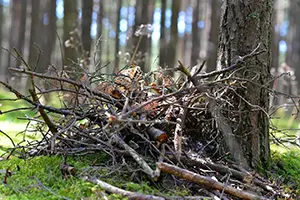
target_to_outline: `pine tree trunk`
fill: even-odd
[[[71,40],[71,32],[73,32],[76,30],[78,23],[77,19],[78,17],[77,4],[77,0],[64,0],[64,22],[63,20],[64,26],[63,25],[64,32],[63,36],[64,50],[64,65],[68,70],[72,72],[72,74],[70,74],[70,77],[75,80],[79,78],[82,74],[80,74],[81,69],[79,69],[78,62],[79,55],[78,50],[78,46],[75,35],[73,34],[74,41]]]
[[[121,12],[121,8],[122,4],[121,0],[118,0],[117,3],[117,13],[116,28],[116,32],[115,49],[115,53],[114,58],[115,56],[115,61],[114,72],[118,72],[119,70],[119,57],[118,55],[120,47],[120,38],[119,40],[120,32],[120,28]]]
[[[43,72],[43,70],[38,66],[36,66],[37,64],[39,53],[39,47],[41,35],[40,34],[40,29],[41,27],[39,13],[40,15],[40,1],[38,0],[31,0],[31,24],[30,35],[29,54],[28,62],[29,66],[34,70],[35,68],[37,72]]]
[[[4,14],[3,16],[4,11],[3,4],[3,0],[0,0],[0,47],[4,46],[3,45],[2,40],[3,34],[3,30],[4,26],[3,24]],[[4,72],[5,72],[4,67],[0,67],[0,80],[4,79],[3,78]],[[0,51],[0,62],[2,66],[6,66],[3,63],[2,54],[3,56],[2,52],[4,51]]]
[[[49,19],[48,23],[46,27],[47,33],[46,33],[45,52],[46,63],[51,63],[51,59],[53,51],[55,47],[56,35],[56,1],[48,0],[47,5],[47,11],[49,18]],[[48,66],[45,66],[45,69],[47,69]]]
[[[99,3],[99,9],[97,15],[97,39],[96,44],[97,58],[97,62],[101,63],[102,59],[102,48],[101,48],[103,44],[102,39],[103,41],[102,37],[102,33],[103,35],[102,30],[103,30],[102,27],[102,23],[104,8],[103,10],[104,3],[103,5],[103,0],[100,0]]]
[[[18,46],[18,42],[20,25],[20,21],[21,5],[22,4],[21,0],[14,0],[10,2],[11,8],[11,23],[10,27],[9,44],[9,51],[13,53],[13,48]],[[8,66],[11,67],[16,67],[16,63],[13,63],[13,59],[14,59],[10,54],[6,54],[8,55]],[[9,79],[11,76],[7,68],[5,74],[6,74],[6,78]]]
[[[161,0],[161,19],[160,26],[161,24],[160,41],[160,46],[159,61],[159,65],[163,67],[165,67],[166,63],[166,45],[167,47],[166,40],[166,33],[165,24],[166,16],[167,0]]]
[[[181,1],[182,0],[173,0],[172,3],[172,7],[171,26],[171,34],[170,41],[168,46],[167,63],[168,68],[175,68],[175,66],[177,63],[177,52],[178,34],[178,22],[177,24],[180,9]],[[174,71],[169,70],[168,73],[169,75],[173,76],[174,72]]]
[[[192,44],[191,61],[191,66],[193,66],[197,65],[199,58],[201,42],[200,37],[200,32],[198,27],[199,15],[201,0],[198,0],[195,2],[196,4],[193,10],[193,14],[192,31]]]
[[[267,86],[270,79],[271,51],[270,47],[271,43],[271,27],[273,0],[267,0],[262,1],[252,0],[240,1],[234,0],[223,1],[223,9],[219,41],[219,57],[222,67],[226,67],[232,65],[239,57],[248,54],[260,44],[260,50],[266,50],[266,52],[250,59],[243,63],[243,68],[236,72],[235,76],[254,81],[262,86]],[[235,95],[236,100],[234,109],[238,112],[248,113],[237,116],[228,116],[230,119],[239,118],[231,122],[235,135],[241,146],[242,152],[247,162],[248,166],[252,167],[256,167],[268,161],[270,155],[269,142],[269,120],[265,113],[268,112],[269,100],[269,95],[267,90],[254,84],[249,82],[235,91],[237,93],[244,98],[242,99]]]
[[[298,15],[300,11],[299,4],[295,1],[291,0],[290,2],[288,14],[289,20],[289,29],[288,33],[287,38],[288,47],[286,55],[286,60],[287,64],[293,68],[295,68],[295,72],[296,80],[298,80],[298,87],[300,87],[300,68],[298,67],[300,60],[300,54],[299,56],[300,50],[300,43],[299,45],[300,37],[300,33],[299,35],[300,27],[300,21]]]
[[[149,45],[151,45],[151,39],[146,36],[141,36],[144,38],[140,39],[140,36],[132,36],[134,37],[133,44],[133,49],[138,48],[137,53],[134,60],[135,64],[139,65],[143,71],[146,71],[147,65],[149,60],[149,56],[150,52],[148,52],[149,48]],[[152,0],[145,0],[141,1],[137,1],[136,4],[136,14],[135,19],[134,32],[142,25],[152,24],[152,19],[154,8],[153,4],[154,5]],[[138,46],[139,41],[139,39],[140,43]]]
[[[91,31],[92,16],[93,8],[93,0],[82,0],[82,25],[81,23],[82,31],[82,40],[83,48],[86,53],[87,56],[89,57],[91,50],[91,42],[92,44]]]
[[[208,54],[207,65],[207,70],[205,71],[210,72],[216,70],[217,59],[218,43],[219,28],[220,18],[220,14],[219,16],[220,10],[220,1],[218,0],[211,0],[211,15],[210,19],[211,23],[209,34]]]
[[[24,56],[24,48],[26,27],[27,11],[27,0],[22,0],[21,9],[20,26],[19,31],[18,46],[16,48],[20,55]],[[18,59],[17,62],[17,66],[20,66],[22,64],[21,60]]]

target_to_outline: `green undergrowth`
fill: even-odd
[[[291,150],[294,151],[298,151],[300,147],[298,147],[292,143],[287,141],[286,139],[290,139],[292,141],[297,137],[296,134],[300,131],[298,127],[299,122],[300,124],[299,118],[300,117],[296,118],[296,115],[287,114],[284,109],[280,109],[272,116],[270,132],[271,134],[270,138],[274,140],[271,143],[271,149],[278,152],[283,153],[284,153]],[[272,137],[276,137],[276,141],[274,138]]]
[[[16,158],[13,158],[9,160],[0,162],[0,169],[2,170],[1,179],[4,180],[5,175],[2,173],[7,169],[11,170],[13,176],[7,177],[7,184],[0,183],[0,197],[4,199],[60,199],[65,198],[74,199],[84,197],[92,197],[91,189],[93,186],[91,183],[85,182],[77,178],[73,177],[66,179],[63,178],[60,171],[61,158],[57,156],[51,157],[44,156],[26,160]],[[74,164],[75,168],[79,169],[86,166],[85,162],[78,162],[74,160],[69,161]]]
[[[61,174],[60,167],[63,159],[59,156],[54,156],[50,157],[46,156],[41,156],[26,160],[17,158],[13,158],[4,161],[0,161],[0,176],[1,180],[0,187],[0,199],[5,199],[9,200],[20,199],[73,199],[102,199],[101,195],[105,194],[110,199],[127,199],[115,194],[106,194],[105,191],[98,186],[89,182],[83,180],[79,177],[85,174],[90,166],[103,164],[109,157],[105,154],[99,154],[95,155],[90,155],[82,157],[68,157],[68,164],[74,166],[77,171],[75,176],[73,176],[66,178]],[[132,182],[128,174],[107,177],[106,175],[110,172],[108,168],[103,168],[97,171],[98,176],[99,175],[104,177],[99,179],[116,186],[131,191],[154,195],[155,194],[163,194],[146,180],[139,183]],[[165,194],[163,195],[177,195],[182,196],[190,193],[187,189],[179,189]],[[7,184],[4,184],[5,174],[6,169],[10,170],[12,175],[7,178]]]
[[[269,166],[264,168],[263,170],[263,174],[264,174],[270,179],[274,181],[278,184],[282,185],[285,192],[291,194],[300,198],[300,151],[299,149],[297,150],[292,150],[284,152],[284,153],[276,151],[272,151],[272,154]]]

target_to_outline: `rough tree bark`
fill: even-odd
[[[221,20],[219,43],[219,58],[222,67],[226,67],[232,64],[241,56],[248,54],[260,43],[260,50],[266,50],[265,53],[255,56],[243,63],[244,68],[240,69],[235,75],[253,81],[263,86],[268,86],[267,82],[270,80],[271,51],[270,47],[271,43],[271,27],[273,0],[248,0],[244,1],[238,0],[228,0],[223,2],[223,10]],[[247,163],[242,164],[255,168],[268,161],[270,153],[269,144],[269,120],[264,111],[268,113],[269,99],[268,91],[249,82],[245,86],[247,87],[238,89],[235,92],[242,96],[243,100],[236,96],[236,103],[234,109],[241,113],[245,112],[248,114],[240,114],[240,116],[234,116],[239,121],[231,121],[235,135],[241,146],[244,157]],[[231,120],[233,116],[228,116]]]

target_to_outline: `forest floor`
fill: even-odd
[[[0,157],[0,199],[106,199],[125,199],[118,195],[105,193],[105,191],[96,185],[79,178],[80,176],[67,176],[62,175],[60,167],[63,161],[61,156],[41,156],[25,159],[17,158],[12,155],[7,161],[4,157]],[[271,145],[272,151],[272,160],[269,167],[261,170],[262,174],[272,180],[283,183],[284,189],[287,193],[296,193],[300,195],[300,150],[293,147],[289,149],[279,146]],[[87,169],[97,170],[97,173],[101,175],[106,182],[129,191],[139,192],[152,195],[156,194],[160,194],[159,188],[148,180],[142,181],[142,184],[132,182],[131,178],[124,174],[124,176],[118,174],[108,177],[109,171],[98,166],[107,161],[107,155],[100,153],[96,155],[89,155],[68,157],[68,164],[76,169],[76,175],[84,174]],[[40,137],[33,133],[29,135],[16,134],[25,129],[26,123],[14,119],[17,116],[31,113],[15,113],[0,117],[0,130],[10,135],[14,142],[29,141]],[[170,188],[166,196],[187,196],[191,195],[191,191],[187,188]],[[11,141],[4,135],[0,133],[0,155],[5,152],[7,148],[12,147]],[[273,123],[279,128],[285,129],[290,118],[285,117],[280,120],[274,120]],[[0,110],[5,110],[10,109],[10,104],[1,103]],[[292,124],[292,128],[298,128],[297,122]],[[296,134],[293,130],[290,134]]]

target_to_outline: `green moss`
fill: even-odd
[[[148,183],[145,182],[140,184],[135,183],[131,182],[127,182],[129,183],[126,183],[125,188],[127,190],[140,193],[153,194],[155,193],[155,190],[157,193],[157,190],[154,189],[149,186]]]
[[[62,160],[60,156],[53,156],[51,157],[43,156],[42,156],[27,160],[23,160],[18,158],[14,158],[4,161],[0,161],[0,179],[3,180],[5,170],[8,169],[12,172],[12,176],[7,178],[7,184],[0,183],[0,199],[59,199],[63,198],[74,199],[101,199],[100,197],[104,194],[110,199],[128,199],[119,195],[113,194],[107,195],[103,189],[96,185],[89,182],[84,181],[76,176],[67,178],[67,179],[62,176],[60,170],[60,165]],[[160,191],[155,187],[146,181],[138,184],[133,182],[130,182],[128,176],[126,179],[126,172],[124,176],[116,175],[102,180],[120,188],[130,191],[153,195],[163,194],[169,196],[182,196],[189,195],[190,191],[186,188],[182,187],[178,188],[168,188],[168,191]],[[68,163],[74,166],[78,170],[77,174],[81,174],[82,172],[86,172],[87,167],[92,165],[92,163],[97,165],[107,161],[109,157],[103,153],[98,153],[100,154],[88,155],[81,157],[68,157]],[[109,172],[108,169],[101,168],[101,170],[97,170],[97,174],[103,174],[104,176]]]
[[[272,152],[272,158],[270,162],[269,166],[262,169],[263,173],[265,174],[271,179],[285,184],[285,191],[289,193],[294,194],[300,195],[300,153],[299,149],[296,151],[289,151],[282,153],[276,152]]]
[[[91,191],[94,185],[75,177],[71,177],[66,179],[61,175],[60,168],[61,158],[57,156],[49,157],[43,156],[45,157],[38,157],[28,160],[23,160],[16,158],[6,161],[0,161],[0,170],[5,171],[8,167],[11,171],[13,175],[7,178],[7,184],[0,183],[0,198],[11,199],[58,199],[65,197],[72,199],[79,199],[85,197],[92,197],[96,194]],[[88,166],[91,161],[87,159],[84,163],[77,158],[75,159],[70,159],[69,163],[74,165],[75,169],[81,169]],[[2,181],[5,175],[1,172],[1,179]]]

